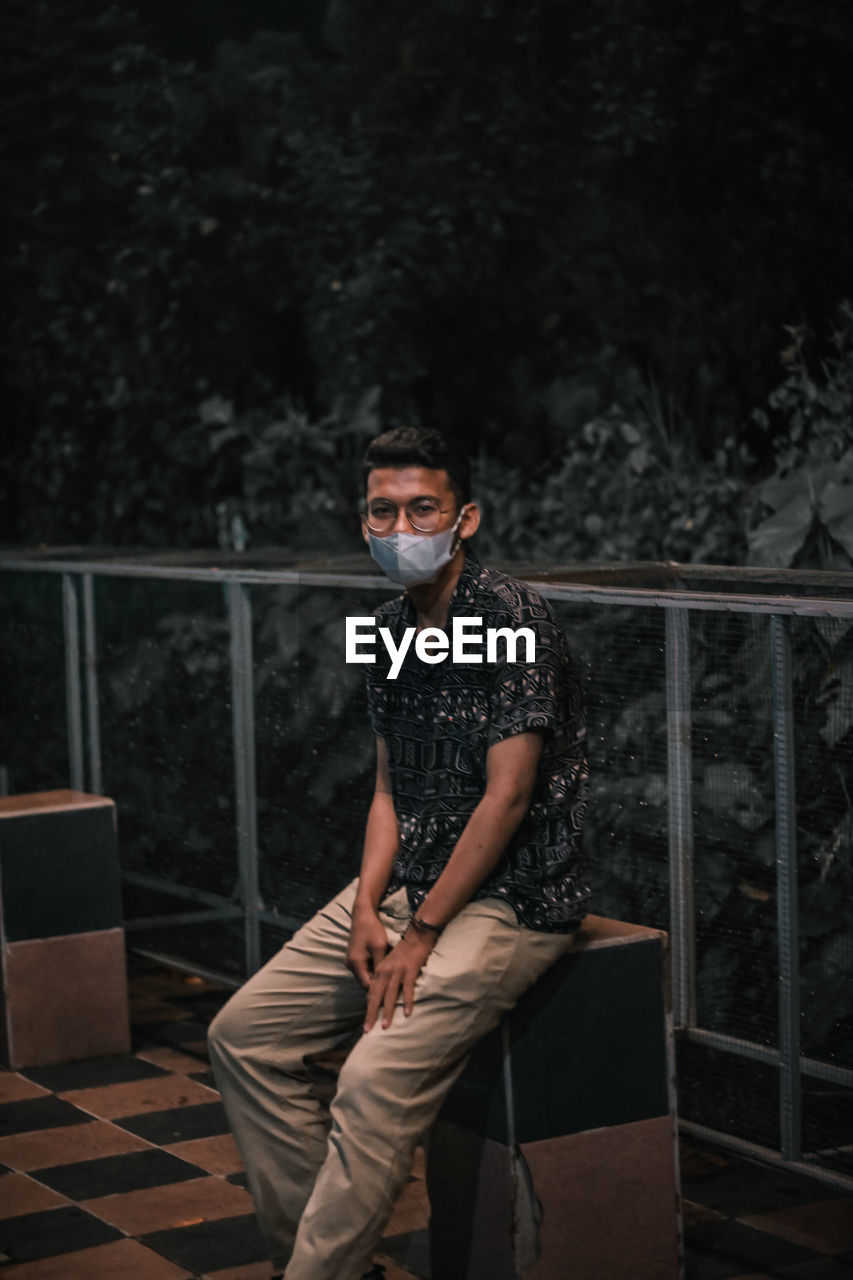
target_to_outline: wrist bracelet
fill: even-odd
[[[419,916],[416,912],[412,912],[409,917],[408,926],[414,929],[414,931],[421,934],[428,933],[432,933],[437,937],[442,933],[445,926],[430,923]]]

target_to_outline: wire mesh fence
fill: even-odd
[[[528,565],[519,573],[540,583],[568,636],[586,689],[593,791],[584,846],[599,912],[670,930],[678,1043],[681,1121],[733,1144],[847,1180],[853,1175],[853,937],[849,909],[853,823],[853,578],[849,575],[756,574],[649,565],[554,572]],[[0,624],[6,712],[0,732],[0,763],[16,793],[74,784],[109,794],[118,804],[127,924],[132,945],[239,980],[357,871],[374,761],[360,668],[344,661],[345,616],[368,614],[392,590],[358,561],[324,565],[254,566],[245,558],[225,569],[194,561],[5,557]]]

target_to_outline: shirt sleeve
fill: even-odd
[[[365,664],[363,669],[364,673],[368,715],[373,731],[380,736],[386,736],[388,680],[387,680],[389,661],[387,652],[379,637],[378,630],[379,626],[393,626],[393,619],[388,617],[386,609],[381,606],[372,612],[376,620],[375,662]]]
[[[490,721],[488,743],[489,747],[506,738],[522,733],[535,731],[549,733],[566,715],[568,683],[574,677],[565,637],[549,613],[544,611],[536,617],[524,619],[522,625],[530,627],[535,637],[535,653],[532,661],[528,661],[523,642],[518,644],[518,656],[525,658],[517,662],[508,662],[505,646],[501,645],[499,655],[505,660],[497,662],[493,668],[490,686]]]
[[[366,667],[364,673],[368,715],[369,720],[374,733],[383,736],[383,721],[377,699],[375,683],[371,678],[370,670]]]

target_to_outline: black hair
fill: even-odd
[[[422,467],[432,470],[445,470],[449,483],[460,506],[470,502],[471,486],[470,463],[465,452],[458,444],[432,428],[398,427],[381,434],[368,445],[362,464],[365,480],[371,471],[378,468],[391,468]]]

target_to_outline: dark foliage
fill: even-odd
[[[773,384],[782,323],[823,327],[850,278],[853,189],[847,133],[853,13],[843,4],[726,0],[722,3],[458,0],[417,7],[394,0],[338,0],[328,6],[324,31],[254,31],[224,3],[211,8],[210,29],[226,36],[199,67],[175,59],[186,43],[155,3],[145,7],[148,28],[128,10],[83,0],[12,0],[5,10],[7,108],[1,178],[9,195],[2,269],[6,305],[9,444],[3,455],[3,538],[201,544],[217,537],[217,504],[251,503],[244,462],[271,428],[296,414],[336,440],[351,421],[423,420],[462,434],[472,451],[529,475],[582,445],[581,429],[618,402],[632,422],[642,401],[657,394],[662,418],[705,467],[722,448],[734,459],[744,445],[769,461],[766,435],[748,417]],[[284,496],[299,480],[286,431],[264,483]],[[317,442],[315,457],[332,471],[355,451]],[[256,536],[288,536],[287,520],[256,523]],[[743,543],[712,536],[735,559]],[[301,21],[289,6],[279,25]]]

